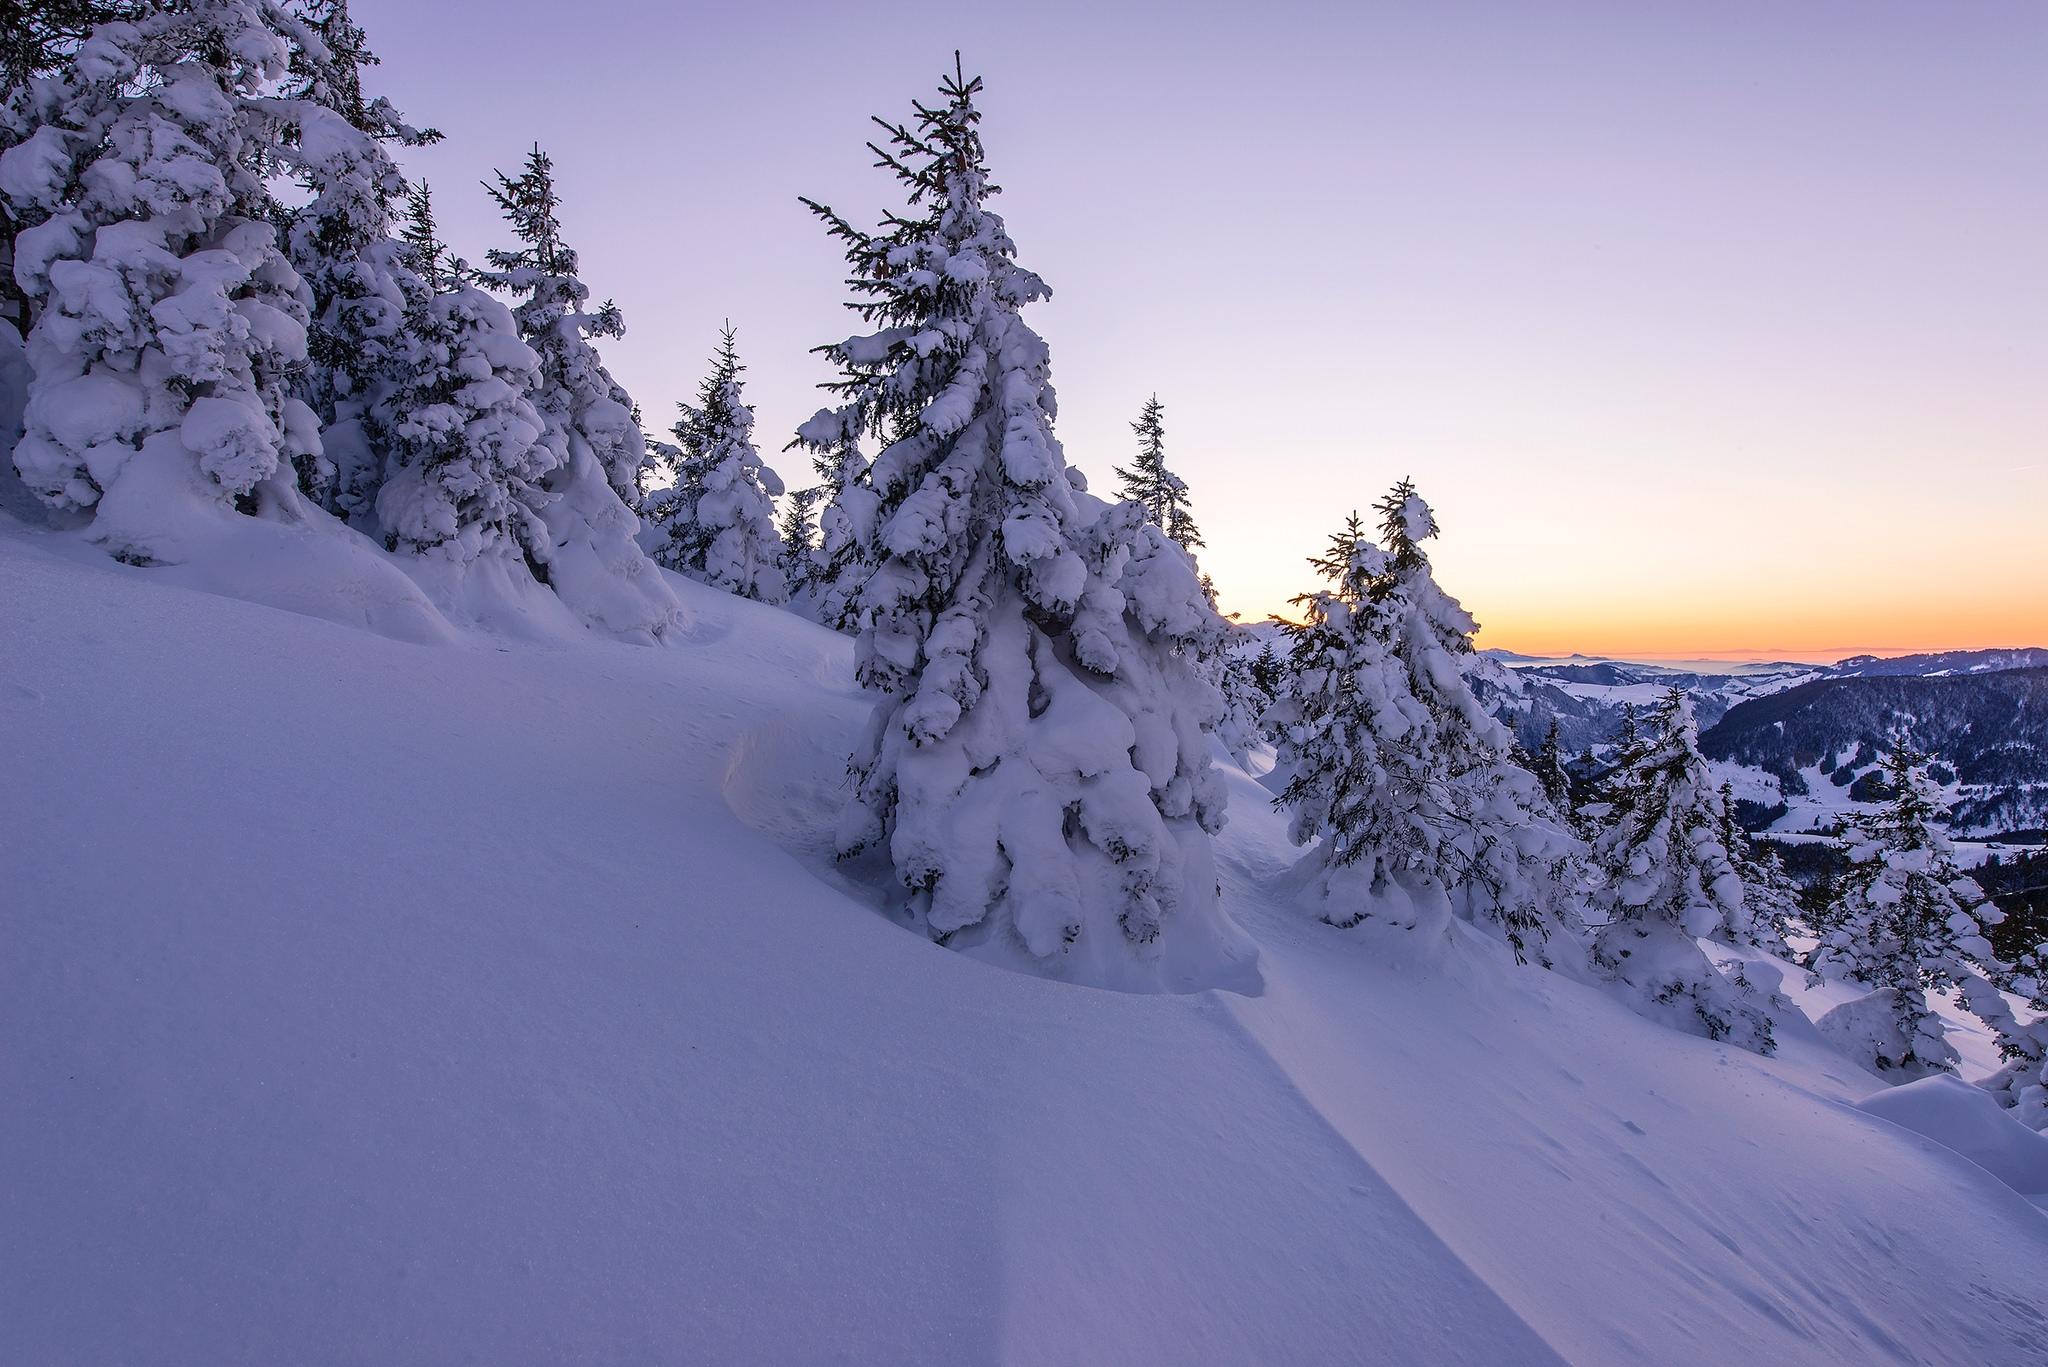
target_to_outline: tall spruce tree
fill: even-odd
[[[1605,874],[1611,918],[1594,936],[1594,962],[1628,989],[1636,1009],[1689,1031],[1765,1053],[1773,1051],[1771,1022],[1764,1003],[1718,970],[1696,942],[1707,936],[1755,943],[1741,878],[1724,844],[1728,818],[1697,741],[1697,727],[1685,694],[1669,689],[1635,737],[1625,774],[1616,777],[1630,797],[1594,845],[1594,859]]]
[[[1871,988],[1865,996],[1843,1004],[1818,1020],[1821,1031],[1838,1048],[1890,1080],[1901,1082],[1954,1068],[1959,1059],[1926,995],[1929,989],[1958,989],[1965,1006],[1999,1028],[2010,1015],[1985,974],[1997,964],[1982,923],[1999,917],[1976,884],[1959,869],[1944,829],[1939,795],[1923,769],[1927,759],[1900,740],[1886,761],[1890,799],[1880,814],[1846,829],[1851,863],[1836,882],[1818,928],[1821,938],[1812,956],[1812,971],[1822,979]]]
[[[624,337],[623,315],[610,299],[589,310],[590,291],[579,277],[579,255],[563,240],[552,160],[536,144],[516,177],[498,171],[485,187],[517,237],[518,247],[489,250],[483,283],[518,300],[512,310],[521,335],[541,358],[541,384],[534,402],[552,428],[569,440],[572,458],[580,447],[589,451],[620,500],[629,504],[638,497],[639,475],[648,458],[645,439],[634,416],[633,400],[604,367],[594,339]]]
[[[344,518],[363,524],[383,470],[380,454],[390,444],[389,400],[397,383],[408,297],[414,290],[401,244],[393,242],[392,206],[408,189],[387,147],[427,145],[440,139],[439,131],[412,127],[385,98],[367,98],[362,87],[362,68],[378,62],[344,0],[307,0],[284,94],[294,126],[289,145],[292,173],[310,195],[309,203],[290,214],[287,238],[290,257],[312,294],[306,365],[299,376],[299,393],[321,419],[328,466],[308,481],[309,490]]]
[[[485,187],[511,227],[518,246],[489,251],[481,282],[516,299],[512,313],[519,335],[539,357],[532,401],[558,460],[542,481],[548,496],[539,509],[549,538],[548,581],[567,607],[593,626],[636,639],[661,638],[680,617],[680,604],[635,540],[640,524],[632,511],[650,454],[632,400],[604,366],[594,340],[624,336],[623,316],[611,301],[589,310],[590,290],[579,277],[579,255],[564,241],[552,161],[535,145],[516,177],[500,172]]]
[[[119,557],[141,562],[184,559],[209,517],[233,510],[291,520],[302,515],[296,476],[322,468],[317,418],[292,392],[294,371],[305,362],[306,290],[279,243],[269,174],[292,161],[290,111],[275,99],[288,70],[294,26],[278,7],[263,0],[191,0],[137,7],[131,22],[99,24],[50,74],[31,76],[8,108],[26,111],[0,161],[0,187],[15,223],[15,277],[37,314],[26,341],[33,378],[15,464],[26,486],[56,510],[93,514],[93,537]]]
[[[982,86],[956,63],[939,96],[870,147],[905,190],[909,206],[869,234],[818,203],[809,204],[847,249],[857,310],[872,332],[823,349],[840,367],[838,412],[807,425],[806,440],[823,447],[873,433],[882,444],[866,483],[876,497],[875,565],[861,587],[856,662],[859,681],[879,697],[873,724],[854,761],[857,793],[841,829],[841,850],[887,849],[916,923],[935,939],[1113,986],[1201,986],[1241,969],[1252,949],[1221,913],[1207,835],[1221,823],[1223,794],[1201,733],[1220,712],[1220,698],[1192,672],[1190,657],[1214,639],[1215,623],[1188,555],[1130,506],[1089,498],[1054,437],[1049,352],[1020,314],[1048,289],[1016,260],[1016,248],[995,212],[974,99]]]
[[[549,500],[543,481],[560,465],[561,452],[546,441],[546,424],[528,398],[539,383],[540,360],[522,340],[507,308],[470,282],[467,266],[451,257],[437,235],[429,196],[422,185],[409,200],[404,239],[409,258],[421,267],[410,294],[385,422],[390,442],[373,510],[388,547],[466,567],[481,560],[512,568],[523,562],[534,577],[546,581],[552,545],[542,514]]]
[[[1155,393],[1144,406],[1139,420],[1130,425],[1139,440],[1139,452],[1131,467],[1113,467],[1120,482],[1118,497],[1140,503],[1147,517],[1185,550],[1192,551],[1205,545],[1193,518],[1187,484],[1166,466],[1164,455],[1163,406]]]
[[[782,481],[762,461],[752,442],[754,415],[741,393],[744,367],[737,356],[735,328],[727,324],[695,406],[684,404],[675,428],[674,486],[650,501],[649,516],[660,537],[654,557],[668,567],[738,596],[779,604],[788,595],[782,568],[782,542],[775,525],[773,498],[783,493]]]
[[[1285,689],[1270,715],[1282,764],[1292,775],[1278,802],[1295,809],[1291,833],[1298,844],[1318,839],[1326,920],[1353,926],[1389,903],[1385,894],[1396,884],[1417,908],[1440,891],[1460,916],[1495,928],[1523,958],[1558,928],[1576,927],[1582,853],[1577,841],[1549,815],[1536,778],[1510,760],[1511,737],[1473,695],[1461,667],[1477,623],[1435,583],[1423,543],[1438,530],[1428,507],[1405,479],[1379,502],[1381,545],[1369,539],[1355,513],[1314,566],[1334,587],[1301,598],[1308,620],[1294,632]]]

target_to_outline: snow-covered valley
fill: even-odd
[[[1888,1088],[1786,1020],[1771,1058],[1661,1028],[1566,974],[1517,965],[1492,936],[1330,928],[1296,901],[1284,824],[1252,777],[1230,768],[1229,821],[1216,841],[1224,908],[1259,950],[1247,991],[1127,995],[1011,972],[935,945],[885,916],[884,873],[831,862],[846,756],[867,713],[844,636],[670,575],[689,624],[668,646],[514,639],[465,627],[430,645],[163,582],[75,539],[0,522],[0,761],[6,849],[1,1358],[20,1363],[883,1362],[2037,1363],[2048,1358],[2048,1146],[2011,1123],[2005,1176],[1854,1104]]]

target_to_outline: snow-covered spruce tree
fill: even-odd
[[[512,311],[521,335],[540,356],[542,383],[534,402],[552,428],[567,434],[573,447],[587,448],[622,503],[637,499],[640,472],[648,460],[645,439],[633,415],[633,401],[605,368],[592,340],[624,336],[622,313],[610,299],[589,311],[590,290],[578,277],[579,255],[563,241],[551,159],[536,145],[516,178],[499,171],[485,187],[520,241],[514,250],[488,250],[483,283],[518,300]]]
[[[1640,726],[1635,704],[1626,702],[1622,704],[1620,724],[1612,747],[1612,758],[1606,770],[1599,775],[1594,787],[1595,798],[1605,811],[1595,814],[1610,824],[1617,823],[1635,802],[1638,772],[1646,753],[1646,738]]]
[[[1965,999],[1997,1032],[2005,1065],[1982,1083],[2021,1122],[2037,1130],[2048,1131],[2048,943],[2043,943],[2020,957],[2000,978],[1999,985],[2027,998],[2034,1018],[2025,1024],[2018,1022],[2002,999],[1974,987]]]
[[[1331,586],[1295,597],[1303,620],[1285,625],[1291,639],[1281,690],[1266,718],[1287,783],[1274,803],[1291,811],[1290,836],[1297,845],[1319,840],[1323,866],[1330,871],[1359,866],[1369,890],[1379,894],[1401,872],[1420,866],[1430,843],[1428,830],[1403,801],[1414,785],[1389,767],[1399,750],[1383,743],[1383,732],[1405,733],[1414,708],[1392,659],[1392,623],[1377,610],[1386,596],[1387,560],[1354,510],[1324,552],[1308,561]],[[1325,913],[1336,925],[1353,926],[1368,913],[1362,904]]]
[[[1281,690],[1285,674],[1285,666],[1270,641],[1263,641],[1250,666],[1255,685],[1270,698],[1276,698]]]
[[[133,22],[100,23],[55,74],[29,78],[26,135],[0,155],[0,191],[25,227],[15,236],[15,277],[37,313],[26,344],[33,377],[15,464],[26,485],[55,510],[93,514],[93,537],[118,557],[141,563],[184,559],[208,517],[236,511],[295,521],[301,514],[297,470],[318,470],[321,450],[315,414],[291,393],[291,374],[306,358],[307,293],[279,244],[268,170],[287,163],[288,114],[271,99],[287,71],[294,25],[270,0],[193,0],[140,6]]]
[[[1197,659],[1197,672],[1219,689],[1224,701],[1224,713],[1216,728],[1218,738],[1241,765],[1246,762],[1253,747],[1263,739],[1262,718],[1275,700],[1258,682],[1252,656],[1231,648],[1230,627],[1224,624],[1217,647]]]
[[[1326,553],[1310,561],[1334,587],[1298,599],[1308,620],[1296,628],[1281,695],[1269,715],[1282,767],[1292,774],[1277,803],[1294,808],[1290,834],[1298,845],[1318,841],[1325,920],[1346,928],[1393,904],[1386,895],[1396,886],[1418,910],[1438,892],[1461,917],[1494,926],[1522,958],[1559,928],[1576,927],[1583,854],[1576,839],[1553,818],[1534,776],[1508,759],[1511,737],[1472,694],[1458,659],[1469,652],[1476,622],[1435,583],[1422,543],[1437,532],[1433,514],[1405,479],[1379,505],[1384,545],[1373,544],[1354,514]]]
[[[816,529],[814,511],[824,492],[819,486],[792,490],[787,493],[778,523],[778,536],[782,546],[782,562],[786,586],[792,595],[808,592],[818,573]]]
[[[531,400],[560,459],[542,482],[549,497],[540,510],[550,541],[547,582],[570,609],[593,626],[641,639],[660,638],[680,617],[680,604],[635,540],[640,525],[629,504],[636,502],[649,449],[630,397],[606,369],[592,341],[624,336],[623,316],[610,300],[589,312],[590,291],[578,276],[578,254],[563,241],[551,160],[536,145],[516,178],[500,172],[485,187],[511,226],[519,246],[489,251],[481,282],[516,299],[512,313],[519,335],[538,356],[539,366]]]
[[[1775,850],[1754,838],[1741,824],[1732,785],[1724,781],[1719,793],[1723,816],[1722,843],[1742,884],[1747,918],[1746,936],[1731,925],[1731,931],[1743,942],[1784,957],[1790,953],[1784,937],[1799,913],[1798,893]]]
[[[1553,715],[1542,741],[1533,757],[1533,768],[1546,797],[1560,814],[1568,817],[1572,815],[1570,784],[1561,749],[1558,722]]]
[[[1625,781],[1631,799],[1594,843],[1594,860],[1606,876],[1610,921],[1594,934],[1594,960],[1601,969],[1627,988],[1637,1010],[1692,1032],[1767,1054],[1774,1049],[1770,1019],[1760,1002],[1716,968],[1696,942],[1708,936],[1754,943],[1741,879],[1724,845],[1727,822],[1720,795],[1697,744],[1697,728],[1684,693],[1668,690],[1638,735]]]
[[[147,0],[41,0],[33,5],[10,5],[0,20],[0,153],[29,137],[48,114],[47,99],[61,87],[44,81],[63,72],[90,33],[100,25],[139,18],[149,7]],[[0,193],[0,322],[10,323],[24,336],[32,319],[30,301],[15,278],[15,236],[48,215],[39,203],[16,205]]]
[[[701,385],[697,405],[681,404],[675,435],[674,487],[655,497],[648,510],[657,538],[654,556],[663,565],[727,592],[769,603],[780,603],[788,596],[781,566],[781,539],[775,524],[773,498],[783,493],[782,481],[762,461],[752,442],[754,414],[742,396],[742,365],[737,356],[734,327],[725,325],[710,373]]]
[[[114,17],[102,0],[54,0],[32,9],[11,5],[0,28],[0,154],[26,139],[38,122],[37,93],[31,82],[58,73],[93,27]],[[18,207],[0,193],[0,322],[11,325],[18,337],[26,333],[30,319],[29,302],[14,278],[14,241],[18,232],[39,216],[35,205]],[[0,339],[12,356],[15,344]]]
[[[827,409],[819,412],[801,428],[791,445],[809,447],[822,501],[812,577],[814,619],[840,632],[858,632],[860,591],[881,557],[875,539],[881,503],[868,479],[869,463],[861,451],[858,432],[847,433],[846,421],[859,415]]]
[[[545,581],[552,544],[541,514],[550,498],[542,482],[561,463],[558,449],[547,442],[545,423],[528,398],[539,383],[539,357],[522,341],[506,306],[469,282],[467,268],[448,254],[435,233],[428,190],[423,184],[407,203],[406,256],[418,284],[409,300],[390,404],[390,446],[374,509],[389,548],[436,558],[463,572],[476,563]]]
[[[1139,452],[1131,467],[1113,467],[1119,481],[1118,497],[1139,505],[1147,519],[1190,555],[1205,544],[1192,516],[1187,484],[1166,466],[1164,456],[1163,406],[1155,395],[1148,400],[1132,429],[1139,439]],[[1196,671],[1222,694],[1225,711],[1215,731],[1227,750],[1242,764],[1260,735],[1257,719],[1271,703],[1271,697],[1253,686],[1246,662],[1236,661],[1226,647],[1230,629],[1219,613],[1210,636],[1215,646],[1196,657]],[[1201,573],[1198,580],[1205,600],[1214,611],[1218,599],[1211,578]]]
[[[1215,720],[1221,701],[1191,670],[1215,623],[1188,556],[1133,506],[1090,498],[1054,436],[1049,354],[1020,311],[1048,294],[1043,281],[1017,263],[1015,247],[995,212],[974,99],[981,87],[955,64],[936,104],[917,103],[911,124],[888,124],[874,152],[906,189],[909,207],[871,235],[815,202],[810,205],[848,249],[856,309],[873,331],[826,348],[843,372],[833,386],[843,402],[829,432],[814,421],[806,439],[822,446],[872,433],[885,443],[868,475],[877,503],[876,566],[860,591],[857,675],[881,699],[853,766],[858,788],[840,829],[842,852],[887,849],[916,924],[938,941],[1096,984],[1155,990],[1207,986],[1246,972],[1253,949],[1221,912],[1208,837],[1223,821],[1223,795],[1201,731]]]
[[[439,240],[430,184],[423,179],[407,186],[405,207],[398,226],[399,259],[402,265],[430,290],[438,291],[451,283],[451,276],[456,274],[447,246]]]
[[[1180,546],[1190,552],[1205,545],[1192,516],[1188,488],[1184,481],[1166,466],[1164,456],[1163,406],[1155,394],[1145,404],[1139,420],[1130,425],[1139,440],[1139,452],[1131,467],[1113,467],[1119,481],[1118,497],[1140,503],[1149,518]]]
[[[283,100],[291,118],[290,169],[312,198],[289,216],[288,253],[312,295],[307,364],[300,373],[298,392],[320,418],[328,469],[307,484],[333,511],[375,535],[372,511],[390,432],[384,423],[400,357],[408,297],[418,288],[393,237],[392,205],[408,188],[387,147],[420,146],[439,140],[438,130],[414,128],[386,99],[364,96],[361,68],[378,62],[344,0],[308,0],[302,7]]]
[[[1867,986],[1869,993],[1835,1008],[1817,1022],[1822,1034],[1839,1049],[1890,1080],[1902,1082],[1954,1068],[1958,1058],[1926,996],[1929,989],[1958,989],[1966,1008],[1986,1019],[2002,1034],[2010,1015],[1986,974],[1997,966],[1982,924],[2003,919],[1974,882],[1959,870],[1943,826],[1938,793],[1924,771],[1925,758],[1900,741],[1887,760],[1890,800],[1879,814],[1846,830],[1850,863],[1831,891],[1830,904],[1819,920],[1820,940],[1812,956],[1812,970],[1821,979]]]

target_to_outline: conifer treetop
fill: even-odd
[[[511,275],[535,272],[560,276],[574,275],[579,267],[575,252],[562,243],[559,216],[559,197],[555,188],[551,158],[536,143],[531,149],[518,176],[509,178],[503,171],[493,171],[495,180],[483,182],[483,186],[511,225],[522,246],[513,250],[489,249],[486,260],[496,271]]]
[[[1139,419],[1130,426],[1139,439],[1139,453],[1131,467],[1112,467],[1119,480],[1119,497],[1141,504],[1148,518],[1185,550],[1192,551],[1205,545],[1192,515],[1187,483],[1165,465],[1164,448],[1163,405],[1155,393],[1145,404]]]
[[[401,256],[405,264],[431,292],[438,293],[452,285],[456,277],[446,246],[439,238],[429,183],[423,179],[408,187],[400,231]]]

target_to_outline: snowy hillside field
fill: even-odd
[[[2040,1363],[2048,1359],[2048,1146],[1948,1079],[1889,1089],[1789,1021],[1771,1058],[1660,1027],[1565,974],[1515,965],[1501,941],[1454,922],[1455,944],[1369,922],[1338,932],[1298,903],[1283,820],[1254,779],[1229,766],[1228,822],[1215,842],[1224,909],[1258,949],[1239,990],[1144,995],[1072,986],[942,948],[885,915],[887,870],[833,864],[831,832],[868,702],[853,685],[852,641],[787,613],[669,576],[687,625],[664,646],[416,630],[429,644],[193,589],[0,515],[1,1031],[0,1360],[10,1363]]]

